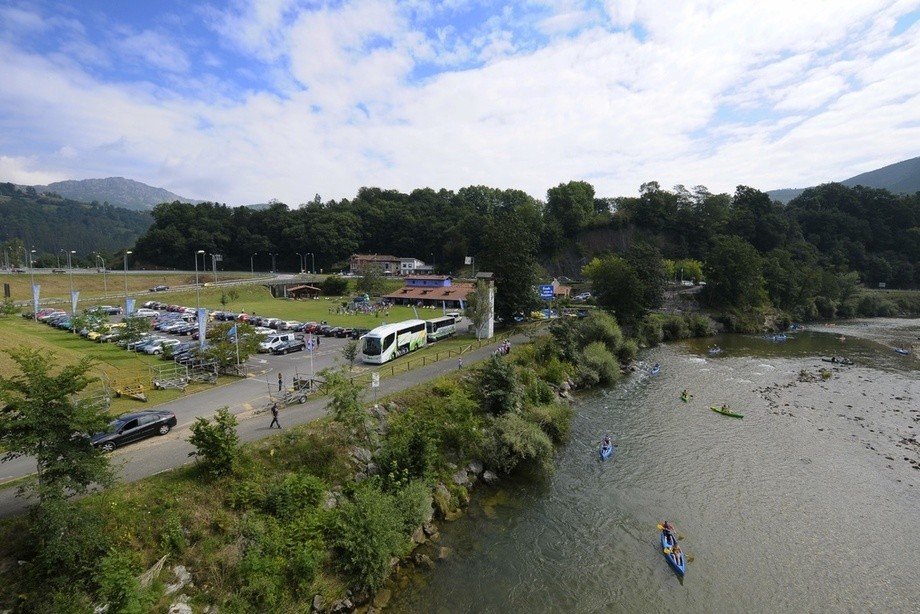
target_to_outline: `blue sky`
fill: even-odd
[[[239,205],[278,199],[293,207],[319,196],[324,200],[354,197],[360,187],[457,189],[471,185],[521,189],[542,200],[550,187],[572,180],[590,181],[599,196],[635,196],[643,182],[656,181],[666,189],[679,184],[730,193],[741,184],[765,190],[833,182],[920,154],[920,0],[653,0],[524,0],[502,4],[485,0],[363,0],[359,1],[237,0],[206,2],[167,0],[0,0],[0,180],[32,185],[67,179],[124,176],[189,197]]]

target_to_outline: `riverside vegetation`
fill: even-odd
[[[199,419],[191,428],[197,463],[140,482],[109,487],[75,501],[62,494],[107,481],[98,471],[84,484],[45,484],[38,489],[44,495],[28,516],[4,521],[0,606],[27,612],[85,612],[106,603],[110,612],[162,611],[179,597],[169,592],[174,569],[188,569],[195,581],[179,590],[195,609],[218,605],[221,612],[347,610],[369,602],[397,565],[437,529],[435,523],[459,513],[476,481],[518,472],[552,472],[554,448],[569,439],[572,410],[567,401],[570,389],[618,382],[643,344],[673,334],[709,333],[703,318],[650,316],[642,328],[656,339],[626,338],[613,316],[597,311],[585,319],[558,319],[547,334],[515,348],[511,354],[493,356],[481,365],[426,384],[369,408],[342,370],[325,373],[330,389],[327,417],[242,447],[235,433],[235,418],[223,408],[211,421]],[[4,433],[15,411],[36,414],[39,407],[27,395],[47,401],[61,395],[52,386],[60,382],[20,352],[21,376],[0,379],[5,404]],[[60,429],[44,436],[57,446],[70,435]],[[21,450],[9,436],[2,442],[6,450]],[[92,423],[94,409],[83,407],[80,416]],[[65,374],[71,379],[88,363]],[[66,407],[68,397],[61,397],[55,406]],[[61,471],[53,459],[47,466]]]

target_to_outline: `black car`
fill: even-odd
[[[354,339],[358,339],[362,336],[370,332],[370,328],[352,328],[351,330],[350,337]]]
[[[156,292],[165,291],[169,289],[169,286],[165,285],[156,285],[148,289],[151,292]]]
[[[292,352],[301,351],[305,349],[305,342],[303,338],[295,338],[295,339],[284,342],[280,344],[271,350],[271,353],[276,355],[285,354]]]
[[[110,452],[121,446],[156,435],[166,435],[177,423],[176,415],[172,411],[156,410],[151,410],[124,414],[111,422],[107,431],[93,435],[91,439],[92,445],[101,449],[106,452]]]

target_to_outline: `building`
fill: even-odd
[[[349,272],[354,275],[360,274],[361,271],[369,267],[374,267],[379,268],[384,275],[398,275],[401,268],[401,259],[390,255],[372,254],[356,254],[351,256],[350,263]]]
[[[466,301],[466,297],[475,289],[475,284],[470,282],[455,282],[450,276],[432,275],[411,275],[406,278],[406,285],[397,291],[383,296],[383,298],[397,305],[404,305],[450,309],[462,309]]]
[[[433,266],[415,258],[400,258],[400,265],[399,274],[404,277],[415,275],[429,275],[433,273]]]

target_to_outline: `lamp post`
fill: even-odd
[[[270,254],[272,258],[272,274],[274,274],[276,270],[275,267],[275,257],[279,254],[275,253],[270,253]]]
[[[130,314],[127,303],[128,297],[127,267],[127,256],[133,253],[133,252],[129,250],[124,253],[124,278],[125,300],[126,301],[125,308],[125,316],[131,315]]]
[[[310,252],[311,253],[307,254],[311,256],[311,272],[310,270],[311,275],[316,273],[315,272],[315,260],[314,253]]]
[[[197,308],[200,309],[200,290],[199,286],[198,265],[198,254],[203,254],[206,252],[203,250],[197,250],[194,255],[195,263],[196,294]],[[197,316],[197,310],[196,312],[196,318]]]
[[[302,274],[304,273],[305,261],[304,255],[298,252],[295,252],[296,254],[299,258],[300,269],[300,273]]]
[[[100,254],[96,253],[95,255],[97,260],[102,260],[102,269],[104,281],[104,298],[107,298],[107,284],[106,269],[106,265],[105,261]]]
[[[33,320],[37,322],[37,305],[34,304],[34,285],[35,287],[34,278],[34,269],[33,265],[32,256],[36,251],[35,249],[27,250],[23,247],[25,253],[27,257],[29,269],[30,271],[31,287],[33,294]]]
[[[70,281],[71,300],[72,306],[72,315],[75,316],[76,314],[76,306],[73,300],[73,293],[74,291],[73,284],[72,263],[71,256],[77,252],[74,250],[68,250],[67,255],[67,262]],[[75,328],[73,332],[76,332]]]
[[[258,252],[254,252],[256,253],[251,254],[250,260],[251,268],[251,276],[254,277],[254,267],[253,262],[254,256],[258,254]]]

